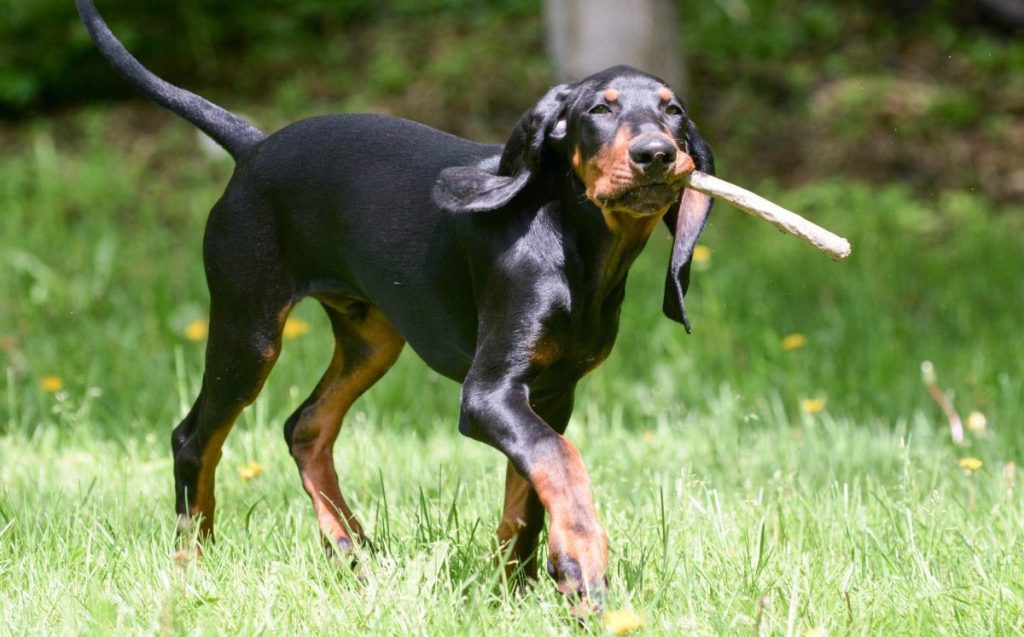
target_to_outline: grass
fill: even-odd
[[[612,545],[610,607],[636,609],[648,634],[952,634],[1016,634],[1022,630],[1023,502],[1016,472],[1024,446],[1019,430],[1024,394],[1021,243],[1024,209],[995,206],[967,192],[944,192],[924,200],[898,185],[878,188],[841,180],[787,191],[728,172],[728,151],[721,151],[723,175],[758,189],[851,238],[856,253],[849,263],[832,264],[812,250],[722,206],[704,238],[711,257],[698,268],[688,301],[694,336],[659,316],[668,238],[659,233],[633,270],[618,346],[607,363],[583,382],[569,434],[584,455]],[[115,633],[572,634],[566,607],[546,580],[521,598],[497,585],[492,537],[499,513],[503,458],[456,433],[458,387],[426,370],[411,352],[352,410],[335,452],[346,493],[379,550],[365,561],[365,583],[322,559],[312,513],[279,433],[284,419],[310,389],[331,355],[326,323],[311,303],[296,312],[313,330],[288,342],[264,393],[229,438],[219,476],[218,541],[201,563],[174,561],[169,431],[195,397],[203,346],[184,337],[187,325],[206,316],[199,246],[205,214],[230,172],[230,163],[202,155],[189,128],[178,124],[141,133],[123,130],[116,116],[87,111],[58,124],[38,123],[21,132],[0,168],[0,350],[4,369],[0,430],[0,611],[0,633],[106,634]],[[984,412],[989,426],[959,448],[921,385],[919,365],[930,359],[960,410]],[[259,462],[263,474],[246,482],[237,468]],[[787,352],[781,340],[802,333],[807,345]],[[806,398],[826,399],[821,413],[801,410]],[[985,463],[972,474],[957,464],[968,455]],[[59,391],[41,387],[47,376],[59,377]]]

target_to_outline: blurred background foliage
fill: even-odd
[[[704,234],[687,303],[694,335],[662,317],[661,304],[670,237],[659,229],[631,271],[618,342],[606,364],[581,382],[571,435],[584,454],[615,540],[613,594],[647,615],[649,634],[990,634],[1021,634],[1021,469],[1024,459],[1024,32],[990,4],[1021,6],[1024,0],[676,0],[679,44],[689,69],[688,108],[715,152],[720,173],[850,238],[855,253],[841,264],[720,204]],[[347,494],[381,551],[359,595],[327,568],[279,429],[331,359],[330,325],[315,301],[300,302],[291,318],[306,324],[285,345],[269,383],[229,440],[221,472],[220,541],[198,570],[172,563],[171,503],[168,432],[188,410],[200,385],[208,304],[200,247],[205,220],[234,167],[190,126],[143,100],[99,57],[76,18],[73,0],[0,0],[0,459],[0,613],[24,633],[50,634],[323,632],[469,634],[551,634],[548,602],[495,603],[486,548],[505,462],[485,447],[457,441],[458,386],[426,371],[411,351],[354,407],[338,450]],[[401,115],[471,138],[499,142],[558,75],[547,54],[543,0],[96,0],[115,33],[156,73],[242,113],[268,132],[306,115],[367,110]],[[946,418],[922,385],[923,360],[933,361],[940,387],[974,426],[957,446]],[[235,467],[264,462],[265,478],[248,482]]]
[[[700,407],[724,383],[755,402],[754,411],[772,410],[775,396],[792,411],[800,397],[828,395],[830,408],[858,417],[895,418],[933,406],[920,384],[919,362],[930,358],[960,397],[1001,423],[1019,423],[1024,390],[1020,319],[1024,311],[1024,38],[1009,23],[967,1],[718,0],[678,3],[678,36],[689,67],[689,110],[714,148],[722,176],[755,189],[851,239],[855,250],[850,262],[834,265],[804,246],[721,206],[704,237],[714,256],[687,298],[697,334],[688,339],[660,313],[667,233],[659,233],[634,269],[616,354],[585,385],[601,408],[651,411],[625,414],[641,423],[677,403]],[[8,420],[27,423],[47,410],[37,380],[48,373],[65,375],[70,388],[102,387],[108,422],[134,421],[142,430],[177,419],[178,404],[159,388],[173,384],[185,325],[204,316],[207,295],[198,256],[203,222],[231,172],[231,162],[204,151],[193,128],[146,102],[105,64],[80,26],[71,0],[0,1],[0,227],[0,350],[13,406],[35,395]],[[192,1],[100,0],[99,7],[131,51],[160,75],[242,113],[268,132],[315,113],[369,110],[405,116],[469,138],[499,142],[556,77],[545,48],[545,24],[541,0],[310,0]],[[276,387],[305,387],[327,341],[318,308],[298,308],[320,336],[295,359],[283,356]],[[383,383],[388,404],[410,403],[423,371],[407,364]],[[779,348],[790,333],[806,334],[808,346],[793,354]],[[458,394],[454,387],[436,397],[436,413],[448,415]],[[187,349],[188,373],[198,373],[202,350]],[[1024,450],[1024,437],[1010,436],[1002,447]],[[293,395],[271,398],[287,406]]]
[[[984,8],[994,0],[924,1],[723,0],[696,2],[678,0],[679,34],[691,74],[690,108],[713,144],[743,150],[722,155],[727,170],[776,178],[786,184],[811,182],[824,176],[847,175],[875,182],[901,181],[923,194],[951,188],[976,189],[1002,203],[1024,201],[1024,40],[1015,33],[1012,21]],[[410,117],[463,136],[501,140],[530,101],[554,81],[545,53],[541,0],[252,0],[243,4],[219,0],[105,0],[99,7],[131,51],[159,74],[230,106],[238,105],[270,130],[302,115],[338,110],[375,110]],[[10,121],[60,113],[84,104],[136,97],[95,52],[78,20],[71,0],[0,1],[0,117]]]

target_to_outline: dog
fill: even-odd
[[[102,55],[147,97],[197,126],[230,153],[237,165],[225,191],[210,213],[204,240],[204,264],[211,300],[209,335],[202,386],[194,405],[172,434],[178,529],[212,539],[215,506],[214,478],[223,443],[241,410],[256,398],[279,354],[283,326],[291,308],[303,297],[317,298],[329,318],[336,342],[331,363],[311,394],[285,422],[284,434],[329,551],[348,554],[365,535],[339,489],[332,452],[344,415],[355,400],[387,372],[407,342],[430,368],[462,385],[458,431],[501,451],[508,458],[503,511],[497,535],[508,556],[508,573],[535,579],[538,537],[549,517],[547,569],[561,593],[599,602],[607,584],[608,540],[595,510],[588,476],[579,453],[564,435],[579,380],[608,356],[616,336],[628,269],[660,222],[674,235],[663,303],[664,314],[691,330],[682,304],[689,284],[691,255],[711,209],[711,198],[684,187],[690,171],[714,172],[712,153],[676,94],[661,80],[630,67],[616,66],[574,83],[555,86],[521,117],[505,145],[482,145],[400,118],[363,113],[306,118],[268,136],[224,109],[159,78],[135,60],[108,29],[91,0],[76,0],[81,18]]]

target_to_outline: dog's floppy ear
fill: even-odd
[[[682,323],[689,334],[690,326],[684,307],[684,298],[689,286],[692,254],[711,210],[713,200],[710,196],[687,188],[683,192],[678,209],[674,214],[670,211],[665,217],[665,221],[674,237],[674,242],[666,279],[663,307],[664,315],[677,322]],[[684,150],[693,158],[697,170],[714,175],[714,164],[712,152],[709,146],[699,135],[697,128],[692,121],[687,121]]]
[[[442,170],[433,191],[434,202],[440,207],[457,213],[490,211],[503,206],[522,190],[539,169],[546,142],[563,140],[566,134],[566,126],[563,114],[566,99],[571,92],[568,85],[559,85],[547,92],[532,109],[522,116],[504,148],[496,174],[480,166],[456,166]]]

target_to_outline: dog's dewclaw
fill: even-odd
[[[693,171],[688,178],[688,187],[713,197],[722,199],[749,214],[765,220],[773,224],[781,231],[798,237],[835,260],[842,260],[851,254],[851,246],[848,240],[835,234],[784,208],[754,193],[730,183],[699,171]]]

